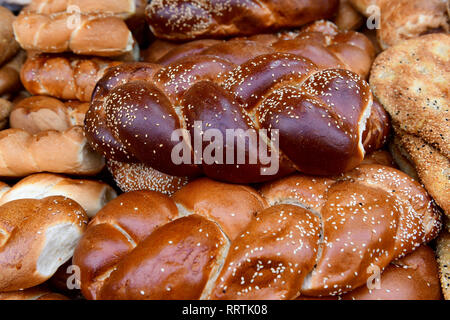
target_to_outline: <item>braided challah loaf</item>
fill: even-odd
[[[26,61],[21,71],[21,79],[24,86],[32,95],[46,95],[66,100],[78,100],[86,102],[90,101],[96,82],[100,79],[108,68],[119,65],[122,62],[96,58],[79,57],[72,55],[62,55],[58,56],[43,54],[30,56]]]
[[[171,176],[196,176],[202,173],[215,179],[239,183],[264,181],[297,170],[312,174],[336,174],[353,168],[361,162],[366,151],[380,148],[384,142],[387,123],[384,111],[379,105],[373,106],[372,94],[366,82],[353,72],[330,67],[348,67],[364,75],[368,72],[373,49],[364,36],[354,32],[338,33],[331,23],[319,22],[298,33],[261,36],[249,39],[236,39],[210,46],[195,55],[191,53],[196,44],[187,44],[188,49],[177,48],[163,56],[157,64],[145,63],[125,64],[109,69],[97,84],[85,121],[86,135],[93,148],[111,160],[128,163],[140,163]],[[250,143],[230,147],[223,140],[219,147],[228,158],[221,163],[211,162],[201,157],[208,146],[204,144],[195,149],[196,141],[208,128],[218,131],[226,138],[228,130],[254,132],[255,136],[267,134],[254,149]],[[261,150],[265,150],[279,161],[279,170],[273,174],[261,156]],[[172,155],[181,142],[188,150],[182,154],[187,160],[176,164]],[[353,66],[350,58],[364,56],[368,66],[363,68],[358,59]],[[256,158],[255,164],[237,159],[242,152],[246,159]],[[279,129],[279,148],[274,146],[273,139]],[[172,135],[183,129],[183,135],[175,142]],[[192,138],[186,138],[187,132]]]
[[[124,194],[108,203],[90,223],[74,254],[73,263],[81,268],[81,286],[83,295],[89,299],[292,299],[301,295],[314,296],[342,294],[364,285],[374,271],[382,271],[392,261],[407,254],[436,236],[441,226],[438,210],[423,188],[405,174],[393,168],[377,165],[363,165],[346,174],[333,178],[296,175],[274,182],[263,187],[260,194],[248,186],[227,184],[203,178],[190,183],[177,192],[172,198],[150,191],[137,191]]]
[[[235,35],[250,35],[284,28],[286,29],[300,26],[316,20],[332,18],[337,11],[339,0],[265,0],[261,1],[249,0],[226,1],[220,0],[152,0],[146,10],[151,31],[159,38],[178,40],[211,37],[227,37]]]

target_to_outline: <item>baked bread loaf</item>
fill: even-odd
[[[298,300],[397,300],[442,300],[442,294],[439,282],[439,275],[434,251],[429,246],[420,246],[418,249],[402,258],[394,261],[388,266],[383,271],[376,279],[379,279],[379,287],[377,288],[377,280],[373,279],[371,283],[373,289],[369,289],[367,285],[358,288],[344,295],[335,297],[310,297],[300,296]]]
[[[12,103],[9,101],[5,99],[0,98],[0,129],[2,129],[6,127],[8,123],[8,119],[11,111],[12,109]]]
[[[12,27],[15,17],[12,12],[4,7],[0,6],[0,21],[2,22],[0,25],[0,66],[9,60],[18,52],[19,48],[18,44],[14,38],[13,27]]]
[[[11,128],[21,129],[33,134],[48,130],[65,131],[75,126],[83,126],[85,115],[89,107],[89,103],[84,103],[77,101],[66,101],[64,102],[54,98],[46,96],[32,96],[22,100],[15,105],[10,115],[10,124]]]
[[[39,286],[37,287],[29,288],[29,289],[11,292],[0,292],[0,300],[58,300],[68,300],[68,298],[61,294],[52,292],[44,287]]]
[[[437,244],[437,254],[440,272],[440,277],[442,288],[443,293],[446,300],[450,300],[450,234],[448,230],[442,232],[438,239]]]
[[[78,175],[94,175],[100,172],[104,166],[104,159],[90,148],[84,136],[82,127],[75,127],[63,132],[49,130],[33,135],[21,129],[9,129],[0,131],[0,177],[21,177],[40,172],[46,172],[62,173]]]
[[[58,196],[45,198],[40,200],[25,199],[9,202],[0,207],[0,228],[1,232],[0,245],[0,292],[16,291],[22,289],[30,288],[43,283],[52,276],[59,267],[71,258],[75,247],[86,227],[88,219],[83,209],[73,200]]]
[[[10,188],[3,187],[0,191],[0,206],[8,202],[20,199],[40,199],[52,196],[63,196],[72,199],[82,206],[89,218],[92,217],[108,202],[116,197],[117,193],[107,184],[97,180],[75,179],[71,179],[60,175],[43,173],[31,175],[23,179]]]
[[[13,58],[2,66],[0,68],[0,96],[17,92],[21,88],[20,77],[20,71],[25,60],[26,56],[25,52],[21,51]]]
[[[293,299],[300,295],[315,296],[339,295],[364,285],[370,276],[369,267],[377,266],[382,270],[394,260],[407,254],[436,236],[441,226],[438,210],[423,188],[405,174],[395,169],[378,165],[363,165],[344,175],[334,178],[295,175],[264,186],[260,193],[247,186],[221,183],[204,178],[189,183],[171,198],[152,191],[142,191],[126,193],[108,203],[90,223],[75,251],[73,261],[81,270],[81,290],[86,299]]]
[[[386,49],[391,46],[398,44],[404,40],[414,38],[429,33],[441,32],[446,33],[450,32],[449,16],[447,10],[448,0],[381,0],[379,4],[381,9],[380,20],[380,27],[377,31],[377,37],[382,48]]]
[[[271,0],[257,1],[251,0],[247,1],[241,0],[236,1],[208,0],[152,0],[148,6],[146,11],[150,28],[153,34],[159,38],[174,40],[182,40],[202,38],[215,38],[239,35],[252,35],[282,29],[294,28],[316,20],[332,18],[337,12],[339,1],[335,0],[285,0],[275,1]]]
[[[33,95],[46,95],[65,100],[79,100],[85,102],[89,102],[96,83],[103,75],[108,68],[119,65],[122,62],[96,58],[90,58],[71,55],[52,55],[43,54],[31,56],[27,59],[21,71],[21,80],[25,88]]]
[[[338,12],[336,17],[334,21],[340,30],[355,30],[362,26],[364,20],[362,15],[351,5],[350,0],[340,0]]]
[[[49,53],[54,53],[71,52],[82,55],[92,55],[108,57],[114,57],[133,51],[135,44],[132,33],[128,28],[124,20],[119,17],[101,14],[81,14],[75,15],[69,12],[63,12],[48,14],[50,15],[31,12],[24,9],[14,22],[14,32],[16,39],[24,50],[34,50]],[[77,16],[79,20],[77,23],[76,18]]]
[[[252,132],[256,135],[268,131],[267,140],[275,129],[280,131],[279,176],[297,170],[312,174],[335,174],[354,168],[362,161],[366,149],[372,151],[381,147],[385,139],[386,118],[382,107],[373,107],[372,95],[365,82],[354,73],[341,69],[325,69],[332,66],[339,67],[346,63],[336,58],[330,60],[321,54],[314,57],[315,63],[302,56],[302,43],[306,55],[320,51],[332,53],[309,37],[324,37],[338,44],[328,46],[342,49],[342,55],[350,59],[352,49],[364,55],[370,62],[371,53],[359,48],[371,48],[366,38],[354,32],[338,33],[334,24],[321,22],[309,27],[304,32],[264,36],[251,40],[241,39],[222,42],[192,56],[184,57],[184,52],[180,47],[162,57],[159,64],[140,63],[124,64],[108,70],[96,86],[85,122],[86,135],[93,148],[110,160],[128,163],[141,163],[167,175],[193,177],[203,173],[212,178],[237,183],[248,183],[274,179],[255,151],[246,145],[230,151],[224,144],[218,149],[234,152],[234,161],[216,165],[205,160],[199,165],[194,156],[196,121],[202,121],[203,129],[216,129],[226,137],[225,128]],[[184,139],[187,161],[176,165],[172,159],[172,149],[181,142],[172,140],[172,133],[183,129],[191,134],[191,139]],[[237,155],[242,151],[246,157],[256,157],[256,164],[238,163]],[[275,157],[277,151],[272,144],[263,141],[259,148],[267,148]],[[171,61],[181,55],[181,59],[168,64],[163,61]],[[207,146],[203,145],[201,150],[202,154]]]
[[[379,6],[380,6],[383,0],[348,0],[355,9],[356,9],[362,14],[366,16],[369,16],[370,14],[368,10],[369,7],[374,5]]]

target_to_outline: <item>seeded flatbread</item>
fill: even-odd
[[[440,277],[442,288],[443,294],[446,300],[450,300],[450,232],[444,231],[438,239],[437,244],[437,249],[436,254],[437,254],[440,273]]]
[[[421,182],[436,202],[450,218],[450,162],[448,158],[444,156],[437,150],[428,144],[421,138],[396,130],[396,135],[393,143],[395,147],[400,152],[400,156],[407,159],[409,163],[413,166]],[[393,153],[397,163],[399,157],[395,155],[395,149]],[[400,168],[405,167],[399,162]]]
[[[450,34],[430,34],[406,41],[385,51],[378,56],[374,63],[370,79],[370,84],[375,95],[390,114],[394,124],[398,126],[407,133],[418,136],[437,149],[446,157],[450,158],[450,114],[449,109],[450,103],[449,94],[450,72]]]

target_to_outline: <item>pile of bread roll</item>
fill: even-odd
[[[450,2],[446,0],[151,0],[34,0],[28,1],[0,0],[0,300],[133,299],[221,300],[252,299],[435,300],[450,299],[450,95]],[[255,132],[260,139],[257,149],[249,142],[231,146],[225,141],[214,140],[215,152],[226,152],[227,162],[212,161],[203,156],[212,146],[195,140],[197,132],[204,139],[209,129],[224,136],[230,131]],[[269,165],[259,149],[264,147],[277,163],[277,172],[268,173]],[[175,162],[173,154],[182,143],[183,162]],[[173,135],[183,131],[176,141]]]

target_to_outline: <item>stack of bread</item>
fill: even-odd
[[[430,300],[449,299],[450,225],[441,213],[450,217],[450,160],[449,138],[450,26],[447,0],[390,0],[158,0],[31,0],[15,16],[0,5],[0,97],[0,120],[6,129],[0,131],[0,198],[0,300],[123,299],[290,299],[387,299]]]

